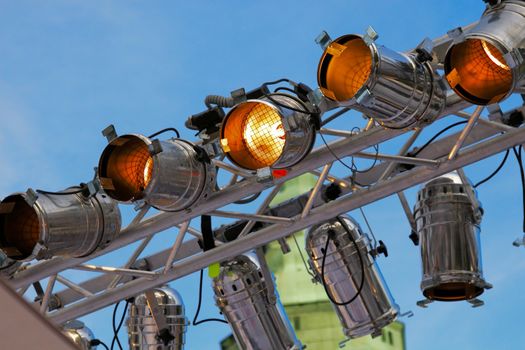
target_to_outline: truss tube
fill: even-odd
[[[359,190],[350,195],[328,203],[312,210],[310,215],[301,220],[297,220],[289,226],[276,225],[265,228],[250,235],[195,256],[178,262],[173,267],[167,274],[159,276],[155,281],[150,281],[140,278],[102,294],[87,298],[71,306],[55,312],[49,316],[53,322],[60,323],[92,312],[127,297],[138,294],[148,289],[187,275],[204,268],[215,262],[230,258],[247,251],[256,248],[322,221],[381,199],[433,178],[499,153],[508,148],[525,142],[525,128],[513,131],[476,145],[464,151],[452,160],[444,162],[437,168],[418,167],[366,189]]]

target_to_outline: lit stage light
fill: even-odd
[[[163,350],[183,350],[185,342],[185,334],[189,323],[185,315],[185,308],[181,297],[178,292],[171,288],[166,286],[153,289],[135,297],[129,308],[127,324],[128,330],[128,336],[130,350],[156,349]]]
[[[171,139],[164,141],[152,140],[142,135],[130,134],[117,137],[110,141],[100,157],[98,173],[102,188],[112,198],[121,202],[130,202],[141,200],[160,210],[169,211],[176,211],[188,208],[209,195],[215,183],[215,170],[201,149],[197,148],[190,142],[179,139]]]
[[[91,196],[86,196],[79,187],[73,187],[57,193],[35,192],[31,190],[25,193],[15,193],[3,199],[0,205],[0,247],[9,258],[16,260],[48,259],[54,256],[73,257],[87,256],[96,250],[105,247],[119,234],[121,226],[121,216],[117,203],[101,192]]]
[[[437,76],[428,62],[421,62],[416,53],[409,54],[396,52],[357,35],[344,35],[331,42],[326,48],[319,62],[317,75],[319,87],[324,96],[331,100],[338,102],[343,106],[350,106],[376,121],[386,128],[392,128],[397,129],[414,127],[426,123],[430,123],[439,115],[445,104],[445,92]]]
[[[242,168],[253,170],[267,167],[278,168],[286,168],[298,163],[311,151],[315,138],[315,129],[310,112],[304,103],[298,99],[284,94],[275,93],[257,100],[250,100],[243,102],[232,108],[225,118],[221,128],[221,146],[231,161]]]
[[[355,338],[367,335],[374,337],[381,335],[382,328],[394,321],[398,315],[399,309],[392,296],[384,280],[375,260],[369,240],[363,233],[358,223],[348,216],[342,216],[332,220],[314,225],[308,231],[306,238],[306,248],[309,258],[309,262],[318,280],[323,284],[334,309],[338,316],[343,327],[344,334],[349,338]]]
[[[423,276],[421,284],[421,289],[425,297],[430,301],[450,301],[473,300],[483,293],[484,289],[492,287],[483,279],[480,240],[480,232],[479,225],[481,221],[482,210],[478,203],[473,203],[471,197],[474,193],[470,184],[463,182],[458,174],[453,172],[434,179],[422,186],[418,194],[418,198],[414,211],[421,252]],[[473,193],[470,197],[467,192]]]
[[[444,64],[445,74],[450,85],[456,93],[469,102],[479,105],[485,105],[499,102],[507,97],[518,87],[524,83],[525,73],[525,5],[522,1],[515,1],[509,0],[488,8],[475,26],[455,38],[454,43],[448,50]]]
[[[279,300],[279,296],[275,290],[273,278],[269,280],[264,276],[272,276],[269,270],[263,272],[262,267],[258,260],[253,255],[242,255],[221,264],[220,275],[213,280],[213,288],[215,292],[215,300],[221,311],[229,323],[239,348],[249,350],[262,349],[285,350],[303,348],[296,338],[290,323]]]

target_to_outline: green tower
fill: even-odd
[[[340,322],[329,301],[321,284],[312,284],[312,278],[307,272],[303,258],[307,259],[304,249],[304,230],[295,234],[296,243],[292,237],[287,238],[287,242],[291,248],[291,252],[287,254],[282,253],[280,246],[277,242],[273,242],[267,246],[266,254],[267,262],[275,277],[280,299],[293,326],[298,338],[310,350],[330,350],[339,348],[339,343],[345,339]],[[345,349],[354,350],[405,350],[405,325],[400,322],[394,322],[383,329],[382,336],[373,339],[369,336],[363,337],[349,341],[345,345]],[[305,192],[314,186],[316,179],[313,175],[303,175],[285,183],[270,205],[273,206]],[[232,350],[237,349],[233,336],[229,336],[221,342],[221,350]],[[297,248],[298,244],[303,257]]]

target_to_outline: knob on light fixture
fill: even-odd
[[[233,107],[226,116],[221,127],[221,145],[230,160],[237,165],[246,169],[255,170],[267,167],[278,168],[286,168],[298,163],[311,151],[315,138],[315,127],[311,120],[311,113],[303,102],[286,94],[275,93],[259,99],[245,101]]]

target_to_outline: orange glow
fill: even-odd
[[[479,39],[468,39],[463,42],[455,45],[450,49],[445,60],[445,73],[449,83],[456,93],[468,101],[475,104],[484,105],[500,101],[511,91],[513,78],[511,71],[501,52],[493,45],[486,41]]]
[[[153,159],[149,152],[147,144],[143,140],[136,136],[130,135],[126,135],[116,139],[111,142],[102,155],[99,166],[99,173],[104,190],[113,198],[117,200],[124,201],[134,200],[142,198],[143,192],[149,184],[152,178],[153,164]]]
[[[271,106],[265,103],[249,101],[239,105],[231,111],[224,123],[222,131],[222,144],[225,151],[227,151],[231,160],[240,166],[245,168],[254,170],[273,165],[281,156],[286,140],[286,135],[279,112]]]
[[[347,35],[337,39],[328,46],[319,63],[318,70],[318,83],[323,94],[330,99],[341,102],[350,100],[366,82],[370,76],[372,65],[372,58],[370,50],[366,44],[360,37],[352,35]]]
[[[13,259],[23,259],[32,254],[32,252],[40,237],[40,227],[38,217],[34,209],[20,196],[16,195],[11,197],[12,201],[7,200],[6,203],[13,203],[13,207],[11,212],[5,215],[2,226],[0,230],[5,241],[5,247],[14,247],[18,252],[6,248],[6,254]]]

